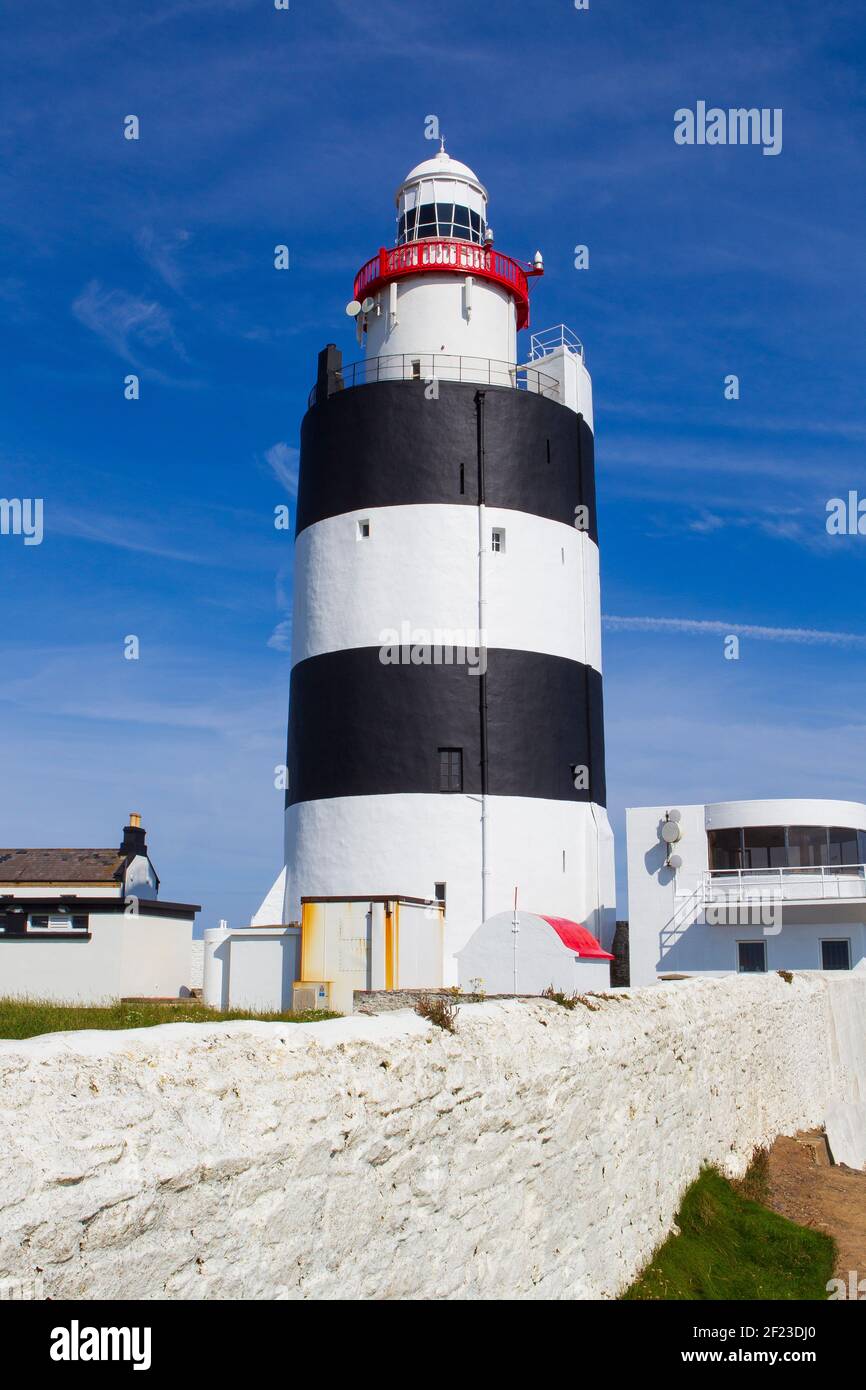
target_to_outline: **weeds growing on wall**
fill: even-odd
[[[451,999],[440,996],[429,996],[425,995],[418,1000],[415,1006],[415,1012],[432,1023],[448,1032],[456,1033],[456,1020],[459,1010]]]

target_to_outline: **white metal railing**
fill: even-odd
[[[562,323],[551,328],[531,335],[531,348],[529,361],[539,361],[557,349],[563,347],[583,361],[585,357],[584,346],[571,329]]]
[[[810,901],[866,898],[866,864],[775,867],[705,871],[701,883],[704,904],[756,897],[769,891],[781,899]]]
[[[462,382],[504,387],[558,399],[560,388],[558,379],[533,367],[478,357],[417,351],[401,354],[386,354],[345,365],[330,373],[327,385],[327,395],[346,389],[367,384],[400,380]],[[320,396],[318,383],[310,392],[308,404],[312,406]]]

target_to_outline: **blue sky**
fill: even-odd
[[[0,21],[0,300],[4,345],[0,395],[0,496],[45,499],[44,543],[0,535],[4,659],[0,679],[3,748],[0,844],[112,844],[129,810],[141,811],[166,896],[204,903],[200,926],[246,921],[282,863],[282,808],[272,769],[284,759],[292,541],[273,527],[273,508],[291,495],[300,423],[320,347],[329,339],[358,354],[344,309],[357,267],[393,236],[393,188],[428,153],[424,117],[437,114],[451,153],[473,166],[489,189],[498,247],[521,259],[543,249],[547,275],[533,290],[533,326],[568,323],[585,343],[595,388],[610,806],[624,869],[623,806],[779,795],[864,798],[865,538],[826,535],[826,499],[866,486],[864,283],[864,20],[858,4],[595,0],[581,13],[570,0],[500,0],[488,7],[457,0],[296,0],[282,13],[268,0],[151,0],[145,5],[45,3],[7,7]],[[674,144],[674,111],[697,103],[783,108],[783,152]],[[740,661],[723,660],[723,631],[742,632]],[[123,400],[126,373],[140,374],[141,400]],[[290,246],[291,271],[273,270],[275,244]],[[142,138],[124,141],[123,118],[138,114]],[[590,270],[574,270],[573,247],[590,246]],[[740,376],[740,400],[723,399],[726,374]],[[125,635],[140,637],[140,660],[123,659]]]

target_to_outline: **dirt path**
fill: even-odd
[[[827,1232],[836,1240],[838,1248],[837,1277],[848,1279],[848,1271],[857,1271],[860,1279],[866,1278],[866,1173],[830,1164],[822,1137],[817,1135],[803,1135],[796,1138],[779,1137],[769,1153],[769,1191],[765,1204],[793,1221]]]

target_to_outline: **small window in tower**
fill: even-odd
[[[370,537],[370,523],[369,519],[362,519],[357,522],[357,539],[366,539]]]
[[[463,748],[439,748],[439,788],[441,792],[462,792],[463,788]]]
[[[506,533],[504,528],[493,528],[491,535],[491,550],[495,553],[504,553],[506,547],[505,543],[506,537]]]
[[[414,380],[420,380],[421,376],[421,363],[420,359],[412,359],[411,364],[411,378]]]
[[[444,907],[446,902],[446,884],[443,880],[434,884],[434,899]]]

